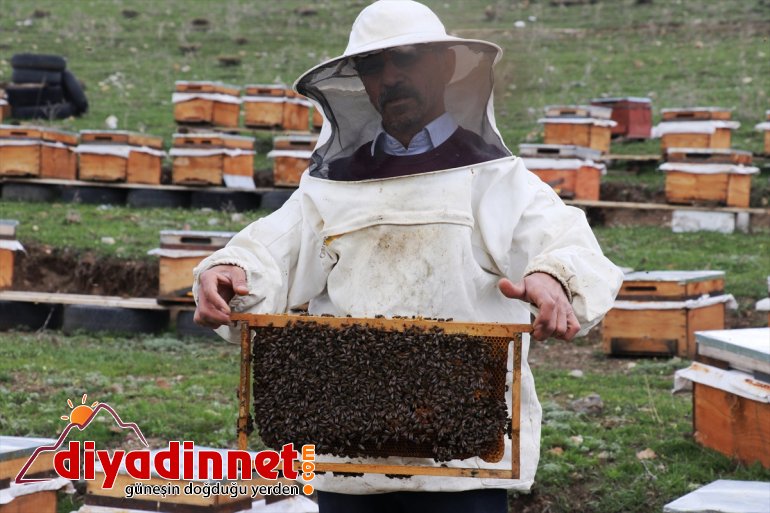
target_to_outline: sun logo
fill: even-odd
[[[85,404],[87,399],[87,394],[83,394],[81,401],[81,405],[74,407],[71,400],[67,398],[67,404],[72,410],[69,416],[61,416],[61,420],[67,420],[71,423],[73,423],[81,427],[81,428],[85,426],[86,422],[94,412],[93,408],[99,404],[98,402],[94,402],[89,406]]]

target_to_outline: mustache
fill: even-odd
[[[392,101],[407,98],[413,98],[419,100],[420,96],[416,90],[406,85],[399,85],[385,88],[379,98],[379,106],[381,110],[386,104]]]

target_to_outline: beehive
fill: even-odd
[[[76,151],[79,155],[78,175],[81,180],[92,181],[125,181],[131,183],[160,184],[161,180],[163,152],[163,141],[161,137],[146,134],[124,131],[84,130],[80,132],[81,142]]]
[[[19,222],[15,220],[0,220],[0,290],[10,288],[13,283],[13,275],[15,255],[16,251],[23,251],[23,247],[17,239],[17,227]]]
[[[604,153],[608,152],[610,147],[611,130],[617,124],[610,119],[612,110],[607,108],[594,106],[578,106],[546,106],[546,117],[539,119],[538,123],[544,124],[544,143],[548,144],[581,146],[597,150]]]
[[[756,130],[764,132],[764,154],[770,157],[770,109],[766,113],[766,121],[758,124],[755,127]]]
[[[239,121],[241,100],[240,95],[240,88],[218,82],[204,81],[176,81],[175,86],[175,91],[172,96],[172,101],[174,105],[174,118],[177,123],[188,124],[200,124],[227,127],[238,127]]]
[[[247,85],[245,88],[245,95],[242,99],[244,108],[244,123],[246,127],[261,128],[281,128],[283,125],[283,120],[284,104],[287,90],[285,86],[275,84],[273,85]]]
[[[7,111],[9,111],[9,106],[8,102],[4,99],[0,97],[0,123],[2,123],[4,118],[8,116]]]
[[[312,103],[307,98],[292,90],[287,90],[285,100],[283,106],[283,118],[282,123],[284,130],[291,131],[310,132],[311,114]]]
[[[479,324],[417,319],[367,319],[282,315],[233,314],[230,319],[241,324],[241,383],[239,393],[239,445],[245,448],[250,427],[250,399],[249,380],[253,358],[255,366],[254,394],[260,410],[253,412],[265,435],[275,435],[273,426],[295,426],[289,417],[299,414],[306,433],[286,433],[301,438],[315,429],[325,438],[316,453],[383,457],[390,456],[432,457],[437,460],[458,457],[480,456],[489,461],[500,461],[507,422],[485,427],[492,436],[458,446],[446,441],[466,439],[457,422],[435,425],[430,423],[454,415],[443,410],[444,402],[422,402],[423,397],[445,394],[452,404],[502,404],[511,414],[509,435],[514,449],[511,470],[357,463],[331,463],[317,460],[316,471],[379,473],[402,475],[430,475],[513,478],[519,476],[519,451],[521,374],[521,333],[531,330],[528,325]],[[464,383],[465,375],[456,368],[465,362],[464,358],[446,357],[428,341],[440,344],[452,338],[475,345],[475,349],[487,355],[481,368],[468,364],[469,371],[475,372],[475,383],[456,390],[454,378]],[[283,352],[289,350],[296,356],[311,354],[313,382],[299,387],[281,385]],[[506,405],[505,378],[509,344],[513,343],[511,368],[513,373],[511,402]],[[300,389],[320,391],[311,398],[304,395],[298,402],[287,396]],[[372,408],[343,411],[337,408],[371,401],[378,403]],[[401,385],[407,386],[415,401],[397,397]],[[407,368],[410,361],[426,364],[419,373]],[[347,442],[329,443],[325,437],[341,435]],[[411,385],[395,381],[404,379],[423,380]],[[392,369],[388,362],[400,360],[401,366]],[[329,404],[335,396],[342,396],[342,403]],[[467,420],[473,417],[465,412],[456,417]],[[486,411],[480,406],[476,413],[481,415]],[[342,392],[340,386],[343,381],[348,384]],[[447,343],[448,355],[455,354]],[[356,426],[370,426],[356,431]]]
[[[604,318],[602,327],[603,348],[606,355],[676,355],[682,357],[693,358],[695,354],[695,331],[724,329],[725,304],[733,300],[731,295],[724,294],[724,271],[650,271],[627,274],[614,306]]]
[[[0,125],[0,175],[21,176],[32,176],[42,178],[64,179],[75,180],[77,173],[77,158],[74,151],[78,141],[77,134],[43,127]]]
[[[601,176],[606,173],[606,166],[593,160],[601,157],[601,152],[587,148],[565,145],[552,145],[520,144],[520,154],[526,167],[554,189],[563,198],[594,200],[599,200]]]
[[[274,185],[281,187],[294,187],[298,186],[302,173],[309,167],[311,155],[317,140],[317,136],[309,135],[288,135],[274,138],[274,149],[266,155],[273,160],[273,169]]]
[[[11,485],[33,455],[36,449],[43,447],[55,447],[56,440],[51,439],[5,436],[0,435],[0,492],[9,490]],[[0,513],[19,513],[24,512],[47,513],[55,513],[57,509],[57,493],[55,488],[46,490],[27,492],[22,488],[17,488],[5,498],[11,498],[10,502],[0,504]],[[56,477],[53,464],[54,451],[46,451],[38,453],[24,474],[25,478],[39,479],[52,478]],[[57,479],[59,489],[65,484],[65,480]]]
[[[661,109],[662,121],[653,130],[653,137],[661,137],[661,147],[664,152],[669,148],[731,148],[731,131],[740,127],[740,122],[731,121],[731,110],[714,107],[704,107],[702,108],[678,109]]]
[[[238,177],[234,181],[241,179],[250,180],[253,187],[254,159],[254,151],[255,139],[251,137],[235,136],[216,133],[206,134],[174,134],[173,139],[173,146],[169,153],[173,157],[172,176],[173,183],[178,184],[221,185],[223,182],[227,184],[230,177]]]
[[[666,162],[658,168],[666,173],[665,190],[667,202],[678,204],[688,204],[713,202],[732,207],[740,207],[745,208],[749,206],[751,185],[751,175],[760,172],[756,167],[724,163]]]
[[[728,369],[696,362],[686,369],[678,370],[675,375],[675,389],[683,389],[683,382],[690,380],[693,384],[693,422],[694,438],[699,444],[717,451],[746,465],[758,463],[770,469],[770,390],[770,382],[757,378],[743,371]],[[767,342],[770,338],[770,327],[750,331],[754,334],[742,337],[761,337],[757,341],[763,349],[762,355],[767,356]],[[724,335],[715,335],[724,343]],[[743,354],[743,359],[747,361],[751,358]],[[705,332],[707,337],[714,337]]]
[[[646,139],[650,137],[652,124],[652,117],[651,100],[648,98],[630,97],[623,97],[619,98],[598,98],[591,101],[591,105],[612,108],[611,119],[618,124],[610,129],[613,136],[619,136],[631,139]]]
[[[193,269],[206,257],[227,244],[234,234],[230,232],[165,230],[160,232],[160,247],[152,250],[147,253],[159,257],[159,301],[168,302],[192,302]]]

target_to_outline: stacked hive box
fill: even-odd
[[[77,134],[41,127],[0,125],[0,175],[21,176],[32,176],[42,178],[75,179],[77,172],[77,159],[74,150],[78,140]]]
[[[176,81],[175,86],[175,91],[172,96],[172,101],[174,105],[174,118],[177,123],[184,124],[200,124],[212,126],[235,127],[239,126],[240,106],[241,102],[240,93],[240,88],[216,82],[204,81]]]
[[[755,127],[756,130],[764,132],[764,153],[766,156],[770,156],[770,109],[766,113],[766,121],[758,124]]]
[[[162,151],[163,141],[161,137],[138,133],[122,131],[83,130],[80,134],[81,142],[76,151],[79,155],[79,179],[90,181],[125,181],[131,183],[160,184],[161,178],[162,159],[166,154]]]
[[[255,139],[251,137],[235,136],[216,133],[190,135],[178,134],[173,135],[173,146],[169,153],[173,157],[172,180],[175,184],[221,185],[223,183],[228,186],[253,188],[254,158]]]
[[[696,333],[698,363],[694,363],[688,368],[676,372],[675,389],[682,389],[687,382],[693,382],[693,415],[694,437],[697,442],[748,465],[757,462],[770,469],[770,373],[770,328],[704,331]]]
[[[255,128],[281,128],[283,124],[284,105],[286,98],[287,89],[283,85],[274,84],[272,85],[247,85],[245,88],[245,95],[242,99],[244,108],[244,122],[245,126]]]
[[[666,173],[665,190],[666,198],[669,203],[685,204],[699,202],[714,202],[735,207],[748,207],[750,198],[751,175],[759,172],[758,168],[751,166],[752,156],[750,152],[727,149],[670,148],[666,149],[666,162],[658,168]]]
[[[8,116],[6,113],[9,108],[8,102],[3,98],[0,98],[0,123],[2,123],[3,119]]]
[[[554,189],[562,198],[593,200],[598,200],[600,192],[600,176],[606,173],[606,166],[593,161],[601,157],[601,152],[587,148],[566,145],[526,144],[520,144],[520,154],[526,167]]]
[[[662,151],[671,148],[719,148],[723,149],[731,147],[731,131],[740,127],[740,123],[731,120],[731,110],[715,107],[703,107],[699,108],[673,109],[661,109],[662,122],[653,129],[653,137],[660,137]]]
[[[612,136],[624,137],[628,139],[646,139],[650,137],[652,124],[651,100],[649,98],[627,97],[621,98],[598,98],[591,101],[591,105],[610,108],[612,109],[611,119],[618,124],[611,129]]]
[[[166,302],[192,302],[193,270],[201,260],[227,244],[234,234],[229,232],[189,231],[160,231],[160,247],[152,250],[147,254],[159,256],[159,301]]]
[[[682,357],[693,358],[695,354],[695,330],[724,329],[725,304],[734,302],[733,296],[724,293],[724,271],[650,271],[627,274],[614,306],[606,315],[603,322],[603,346],[605,354],[616,355],[676,355]]]
[[[23,251],[23,247],[17,239],[16,230],[17,232],[18,221],[14,220],[0,220],[0,290],[10,288],[13,282],[14,257],[16,251]]]
[[[546,106],[546,117],[539,119],[538,123],[544,124],[544,144],[572,145],[590,148],[605,153],[610,150],[611,130],[618,124],[611,120],[612,109],[598,106],[569,105],[565,106]]]
[[[293,135],[277,137],[274,140],[274,149],[266,155],[274,160],[274,185],[280,187],[294,187],[298,186],[302,173],[308,168],[313,149],[317,140],[317,136],[311,135],[298,135]]]
[[[0,513],[20,513],[24,512],[47,513],[55,513],[57,509],[57,489],[67,485],[68,481],[59,477],[51,481],[51,485],[41,487],[29,486],[10,486],[27,463],[37,448],[45,446],[53,447],[56,440],[48,439],[4,436],[0,436],[0,500]],[[43,479],[56,477],[53,464],[54,451],[43,451],[38,454],[27,469],[23,477],[35,479]]]

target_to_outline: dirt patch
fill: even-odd
[[[118,296],[125,297],[156,297],[158,293],[158,262],[153,260],[129,260],[112,257],[102,257],[88,251],[84,252],[65,248],[57,248],[31,243],[25,244],[26,253],[19,253],[15,259],[13,290]]]

